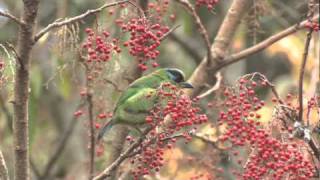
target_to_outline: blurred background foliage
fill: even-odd
[[[36,171],[42,172],[62,138],[70,126],[75,126],[71,138],[51,174],[51,179],[81,179],[85,176],[88,163],[88,126],[85,114],[78,119],[74,120],[73,114],[81,103],[80,92],[84,90],[85,84],[84,68],[78,63],[77,48],[81,48],[81,43],[84,39],[84,29],[88,27],[98,28],[105,28],[117,36],[119,29],[114,25],[115,15],[111,16],[108,9],[94,17],[90,17],[80,23],[55,30],[43,37],[33,50],[31,70],[30,107],[29,111],[30,123],[30,144],[34,178],[36,178]],[[289,92],[296,93],[298,81],[298,71],[302,56],[306,31],[301,31],[285,38],[261,52],[249,57],[245,60],[230,66],[222,70],[225,84],[231,84],[242,75],[257,71],[266,75],[276,86],[281,95],[285,95]],[[249,14],[243,20],[230,49],[230,53],[249,47],[277,32],[298,22],[306,16],[307,9],[306,0],[254,0],[254,5],[252,9],[248,9]],[[159,174],[149,179],[188,179],[195,176],[212,171],[227,179],[232,179],[232,170],[238,166],[235,160],[227,152],[218,150],[200,140],[194,140],[190,144],[178,143],[177,147],[166,152],[167,165]],[[189,15],[177,3],[170,6],[169,14],[176,13],[176,22],[167,21],[170,26],[181,25],[174,33],[165,40],[160,47],[161,56],[157,60],[161,67],[177,67],[183,69],[188,77],[206,54],[206,49],[194,23]],[[13,70],[14,62],[12,52],[4,47],[6,43],[17,44],[17,25],[0,16],[0,57],[5,63],[5,68],[1,78],[0,89],[0,147],[3,152],[12,176],[13,159],[12,128],[12,106],[10,102],[13,98]],[[127,53],[123,53],[105,65],[103,76],[107,81],[94,85],[95,95],[95,114],[112,112],[114,104],[123,89],[128,85],[130,76],[129,71],[134,67],[132,58]],[[88,9],[98,7],[107,1],[100,0],[61,0],[57,1],[41,0],[39,10],[37,30],[58,18],[70,17],[84,12]],[[220,1],[211,13],[205,8],[199,8],[198,11],[206,26],[211,40],[213,40],[231,2],[230,0]],[[319,73],[319,34],[314,33],[314,37],[312,41],[305,81],[305,91],[311,96],[315,90],[315,84],[312,80],[314,73]],[[7,9],[15,15],[19,17],[23,3],[19,0],[0,0],[0,9]],[[272,115],[271,95],[269,91],[261,88],[261,95],[269,103],[262,111],[262,122],[268,122]],[[216,142],[218,132],[214,128],[208,125],[201,128],[200,132]],[[214,125],[216,112],[215,108],[207,108],[205,103],[210,100],[204,100],[203,104]],[[98,158],[98,164],[101,169],[105,158],[108,154],[108,143],[112,143],[112,137],[105,146],[105,155]],[[224,173],[219,173],[219,167],[225,169]],[[106,119],[97,121],[102,124]],[[123,166],[122,171],[126,170],[127,166]]]

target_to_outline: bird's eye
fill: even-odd
[[[184,77],[183,72],[177,69],[168,69],[167,71],[170,77],[170,79],[177,83],[184,82]]]
[[[179,83],[184,81],[184,79],[182,75],[180,74],[176,74],[175,78],[175,82]]]

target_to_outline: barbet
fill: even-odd
[[[157,96],[157,89],[164,83],[170,83],[180,88],[194,88],[191,84],[185,81],[184,73],[180,70],[175,68],[164,68],[155,71],[134,81],[121,96],[118,101],[115,108],[112,119],[107,123],[104,126],[100,131],[98,135],[98,140],[100,140],[106,132],[108,132],[114,125],[119,124],[123,124],[128,125],[134,127],[145,123],[145,119],[154,106],[159,100]]]

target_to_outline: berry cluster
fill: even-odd
[[[313,21],[315,22],[310,21],[306,23],[305,26],[305,27],[309,29],[313,29],[313,31],[319,31],[319,22]]]
[[[84,43],[82,47],[86,50],[86,51],[87,56],[88,54],[87,63],[96,62],[108,62],[106,61],[110,60],[111,54],[114,51],[118,53],[122,52],[121,51],[120,47],[116,44],[118,44],[118,39],[114,39],[110,42],[109,38],[110,34],[108,31],[104,31],[100,34],[96,34],[91,28],[88,28],[84,31],[87,33],[88,37],[86,41]]]
[[[196,5],[197,7],[202,6],[208,6],[206,7],[210,10],[212,10],[214,6],[218,3],[218,0],[196,0]]]
[[[143,71],[147,69],[146,62],[151,59],[154,60],[158,57],[160,53],[157,49],[160,45],[163,35],[169,31],[169,29],[167,26],[163,26],[157,23],[153,23],[147,19],[143,18],[133,18],[126,23],[121,23],[121,27],[124,32],[130,33],[130,39],[122,44],[129,48],[129,52],[132,56],[136,57],[139,61],[139,68]],[[155,61],[152,64],[153,67],[157,67],[158,65]]]
[[[147,122],[152,128],[147,137],[143,142],[140,147],[141,152],[130,161],[136,165],[136,169],[132,171],[134,178],[138,180],[140,176],[149,174],[153,171],[159,171],[164,164],[164,160],[163,156],[166,149],[171,149],[176,142],[178,138],[185,138],[186,143],[190,141],[191,137],[187,130],[194,125],[199,125],[208,121],[206,114],[201,114],[200,109],[195,104],[196,99],[192,100],[178,90],[176,86],[166,83],[159,89],[158,94],[159,98],[165,101],[165,103],[162,102],[156,105],[154,108],[146,118]],[[133,141],[130,137],[128,140]]]
[[[264,81],[259,81],[257,82],[244,78],[239,81],[239,86],[233,89],[229,89],[224,92],[226,99],[224,104],[227,109],[220,112],[219,121],[219,125],[227,125],[227,129],[224,135],[219,138],[223,141],[229,140],[234,146],[249,146],[252,151],[247,161],[244,165],[244,171],[241,175],[243,179],[257,179],[270,178],[278,180],[288,177],[301,180],[306,179],[310,179],[314,174],[314,169],[312,163],[306,159],[294,142],[283,142],[272,137],[271,134],[264,129],[260,128],[261,124],[258,120],[262,117],[257,111],[263,107],[265,103],[257,97],[254,88],[259,84],[264,85],[268,84]],[[239,160],[238,164],[242,164],[242,160]],[[233,155],[237,156],[238,152]]]

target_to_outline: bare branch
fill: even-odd
[[[211,88],[205,92],[198,96],[196,97],[200,98],[200,99],[205,97],[211,94],[215,91],[219,89],[222,82],[222,78],[223,78],[220,72],[219,71],[216,75],[216,79],[217,79],[213,87]]]
[[[298,31],[299,30],[303,29],[308,21],[309,20],[306,20],[301,23],[297,25],[292,26],[274,35],[273,35],[265,40],[251,47],[241,51],[233,54],[228,57],[225,58],[223,62],[216,67],[216,70],[219,70],[229,65],[237,62],[242,60],[246,57],[254,54],[259,52],[263,50],[280,40]],[[315,20],[319,18],[319,14],[312,18]]]
[[[207,54],[209,61],[208,60],[209,64],[213,59],[212,56],[211,47],[211,43],[209,39],[208,33],[201,20],[196,11],[189,1],[187,0],[175,0],[178,2],[189,12],[194,19],[196,24],[197,25],[199,29],[199,33],[200,33],[202,37],[205,42],[205,43],[207,50]]]
[[[301,64],[299,76],[299,81],[298,88],[299,88],[298,92],[299,108],[299,112],[298,121],[302,123],[303,123],[303,83],[304,78],[305,68],[307,61],[309,52],[309,48],[310,44],[312,38],[313,28],[310,28],[307,34],[307,37],[305,42],[305,46],[304,50],[303,57]],[[308,17],[307,21],[312,22],[312,18],[314,14],[314,0],[309,0],[308,7],[309,7],[308,12]]]
[[[95,153],[95,129],[94,125],[93,108],[93,95],[91,86],[89,82],[91,81],[88,79],[89,75],[89,69],[86,69],[86,75],[87,79],[86,79],[87,95],[87,103],[89,124],[89,128],[90,134],[89,133],[90,141],[90,146],[89,151],[90,155],[89,172],[89,179],[92,179],[94,176],[94,171]]]
[[[162,41],[168,37],[171,33],[181,26],[182,25],[177,25],[172,28],[170,30],[160,37],[160,41]]]
[[[19,25],[24,25],[25,23],[24,22],[19,20],[20,19],[16,17],[8,12],[4,11],[0,11],[0,16],[6,17],[13,21]]]
[[[299,76],[299,82],[298,86],[299,88],[298,92],[299,108],[299,113],[298,120],[299,122],[303,122],[303,87],[303,82],[305,70],[306,63],[307,63],[310,41],[311,41],[313,29],[311,27],[308,33],[305,44],[305,50],[304,48],[303,58],[301,64]]]
[[[100,12],[106,8],[122,4],[126,3],[130,3],[130,1],[128,0],[121,0],[123,1],[119,1],[111,3],[106,3],[100,7],[96,9],[87,10],[86,12],[77,16],[69,18],[63,21],[59,21],[61,20],[59,19],[48,25],[40,31],[34,36],[34,43],[38,41],[41,37],[51,30],[65,25],[71,24],[78,21],[82,20],[88,16],[96,14]]]
[[[3,180],[9,180],[8,171],[5,161],[4,157],[1,150],[0,151],[0,179]]]
[[[112,85],[116,91],[120,92],[124,92],[123,91],[118,85],[118,84],[109,79],[105,78],[102,80],[107,83]]]

